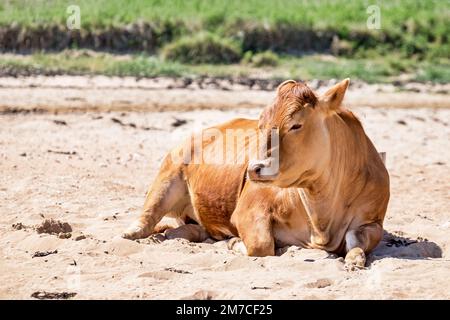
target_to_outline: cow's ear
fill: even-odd
[[[319,99],[321,103],[322,104],[327,108],[333,110],[335,110],[339,108],[344,98],[346,92],[349,85],[350,79],[348,78],[338,83],[324,93]]]
[[[280,92],[280,89],[284,86],[289,83],[291,83],[295,84],[297,82],[294,80],[287,80],[285,81],[280,84],[279,85],[277,88],[277,92]]]

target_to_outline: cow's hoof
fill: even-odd
[[[150,234],[147,227],[146,229],[145,227],[138,225],[133,225],[127,229],[121,236],[126,239],[132,240],[144,238],[148,237]]]
[[[352,248],[346,255],[344,265],[345,270],[349,271],[353,271],[363,269],[365,268],[366,258],[364,251],[360,248]]]
[[[235,237],[228,240],[227,245],[228,249],[234,252],[239,253],[244,255],[248,255],[247,250],[244,243],[240,238],[236,237]]]

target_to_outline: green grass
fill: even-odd
[[[191,64],[200,64],[204,63],[221,64],[219,63],[226,64],[240,61],[241,53],[240,47],[228,39],[221,38],[214,34],[201,32],[194,35],[183,37],[172,42],[165,46],[162,50],[162,56],[166,59]]]
[[[375,4],[380,6],[382,13],[382,22],[383,28],[397,28],[408,20],[415,21],[416,27],[434,22],[437,26],[447,21],[449,13],[449,6],[446,0],[437,0],[419,1],[413,0],[380,0],[376,1],[318,0],[314,1],[298,0],[193,0],[96,0],[5,0],[0,6],[0,24],[8,24],[15,21],[21,24],[28,25],[53,22],[64,23],[67,17],[66,10],[68,5],[75,4],[80,6],[83,26],[119,24],[126,24],[140,19],[169,21],[174,20],[200,23],[209,27],[216,27],[228,22],[243,21],[257,21],[271,23],[287,22],[317,28],[340,28],[344,27],[350,30],[356,27],[365,28],[368,15],[366,11],[368,5]]]
[[[178,77],[183,76],[196,77],[201,76],[224,77],[250,77],[286,79],[290,78],[306,80],[317,79],[326,80],[332,78],[340,79],[348,77],[365,81],[371,83],[392,81],[402,74],[411,74],[411,79],[419,81],[431,81],[445,83],[450,82],[450,64],[446,60],[433,65],[427,62],[414,61],[399,63],[400,60],[393,57],[389,59],[357,59],[337,58],[332,56],[316,55],[297,57],[281,56],[277,67],[255,67],[246,63],[223,65],[202,64],[196,65],[178,63],[161,59],[156,56],[138,55],[115,55],[85,51],[66,51],[61,53],[51,54],[39,54],[20,56],[14,55],[0,56],[0,68],[6,68],[16,70],[28,70],[44,72],[48,71],[53,72],[71,74],[99,74],[111,76],[125,76],[148,77],[163,76]]]
[[[82,28],[86,30],[103,29],[113,26],[119,27],[133,22],[144,21],[153,23],[173,36],[188,35],[201,31],[206,31],[236,40],[242,40],[242,31],[250,33],[263,29],[263,36],[275,34],[278,39],[284,37],[289,41],[294,41],[289,33],[301,29],[319,31],[330,30],[338,34],[341,39],[350,40],[352,45],[364,51],[367,47],[378,49],[379,53],[389,53],[393,49],[402,51],[406,56],[425,55],[444,57],[450,55],[449,39],[450,29],[450,3],[446,0],[376,0],[372,1],[360,0],[351,1],[343,0],[317,0],[313,1],[299,0],[188,0],[96,0],[4,0],[0,5],[0,26],[15,24],[31,28],[44,25],[57,24],[65,26],[68,15],[66,11],[69,5],[75,4],[80,7]],[[381,30],[368,30],[367,25],[368,16],[367,7],[374,4],[379,5],[381,16]],[[281,35],[276,33],[280,30],[284,30]]]
[[[182,76],[189,74],[188,68],[180,64],[172,62],[166,63],[156,57],[146,56],[118,56],[100,53],[87,53],[84,51],[67,51],[57,54],[37,54],[21,56],[15,55],[0,56],[0,66],[2,67],[19,71],[24,70],[29,70],[35,73],[49,73],[76,74],[95,75],[148,77],[165,76],[171,77]]]
[[[416,79],[423,82],[427,81],[441,83],[450,83],[450,64],[443,65],[437,64],[431,64],[427,63],[426,65],[420,66],[417,75]]]
[[[450,3],[446,0],[354,0],[314,0],[149,0],[3,0],[0,4],[0,27],[14,24],[24,28],[35,28],[57,24],[64,26],[68,15],[66,11],[68,5],[80,5],[82,30],[108,30],[111,26],[122,27],[130,23],[141,21],[151,22],[157,30],[156,54],[164,56],[164,48],[176,48],[178,57],[162,59],[157,56],[151,57],[136,51],[130,56],[116,56],[107,54],[81,55],[74,57],[72,53],[36,54],[19,58],[0,56],[1,66],[18,69],[56,70],[69,73],[146,76],[150,77],[159,75],[170,76],[200,75],[219,76],[246,76],[312,79],[340,78],[349,76],[369,82],[390,81],[402,74],[407,74],[413,79],[420,81],[450,82]],[[343,49],[339,57],[315,55],[302,55],[289,51],[289,46],[308,39],[296,36],[300,30],[319,32],[324,31],[339,35]],[[207,34],[223,43],[233,43],[241,53],[241,62],[224,66],[221,55],[208,59],[199,56],[203,43],[195,44],[191,36],[201,34]],[[381,30],[368,30],[366,24],[368,16],[367,6],[377,4],[381,10]],[[266,58],[260,63],[249,60],[246,64],[244,52],[249,51],[251,56],[266,50],[275,50],[279,56],[270,64]],[[196,62],[188,56],[195,52]],[[204,64],[206,62],[220,63],[216,65]],[[277,48],[271,48],[273,42]]]
[[[254,54],[250,51],[247,51],[244,55],[241,62],[244,63],[249,64],[255,67],[263,67],[270,66],[274,67],[278,65],[279,63],[279,56],[271,51],[266,51]]]

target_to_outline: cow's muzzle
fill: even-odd
[[[273,159],[269,158],[263,160],[250,160],[248,164],[247,170],[247,174],[248,178],[252,181],[259,182],[268,182],[272,181],[277,177],[278,173],[277,167],[273,166]]]

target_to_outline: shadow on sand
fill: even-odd
[[[442,258],[442,249],[435,243],[423,238],[419,237],[415,239],[404,237],[402,232],[389,233],[385,229],[382,241],[380,243],[372,252],[368,257],[368,265],[375,261],[386,258],[393,258],[417,260],[432,258]]]

